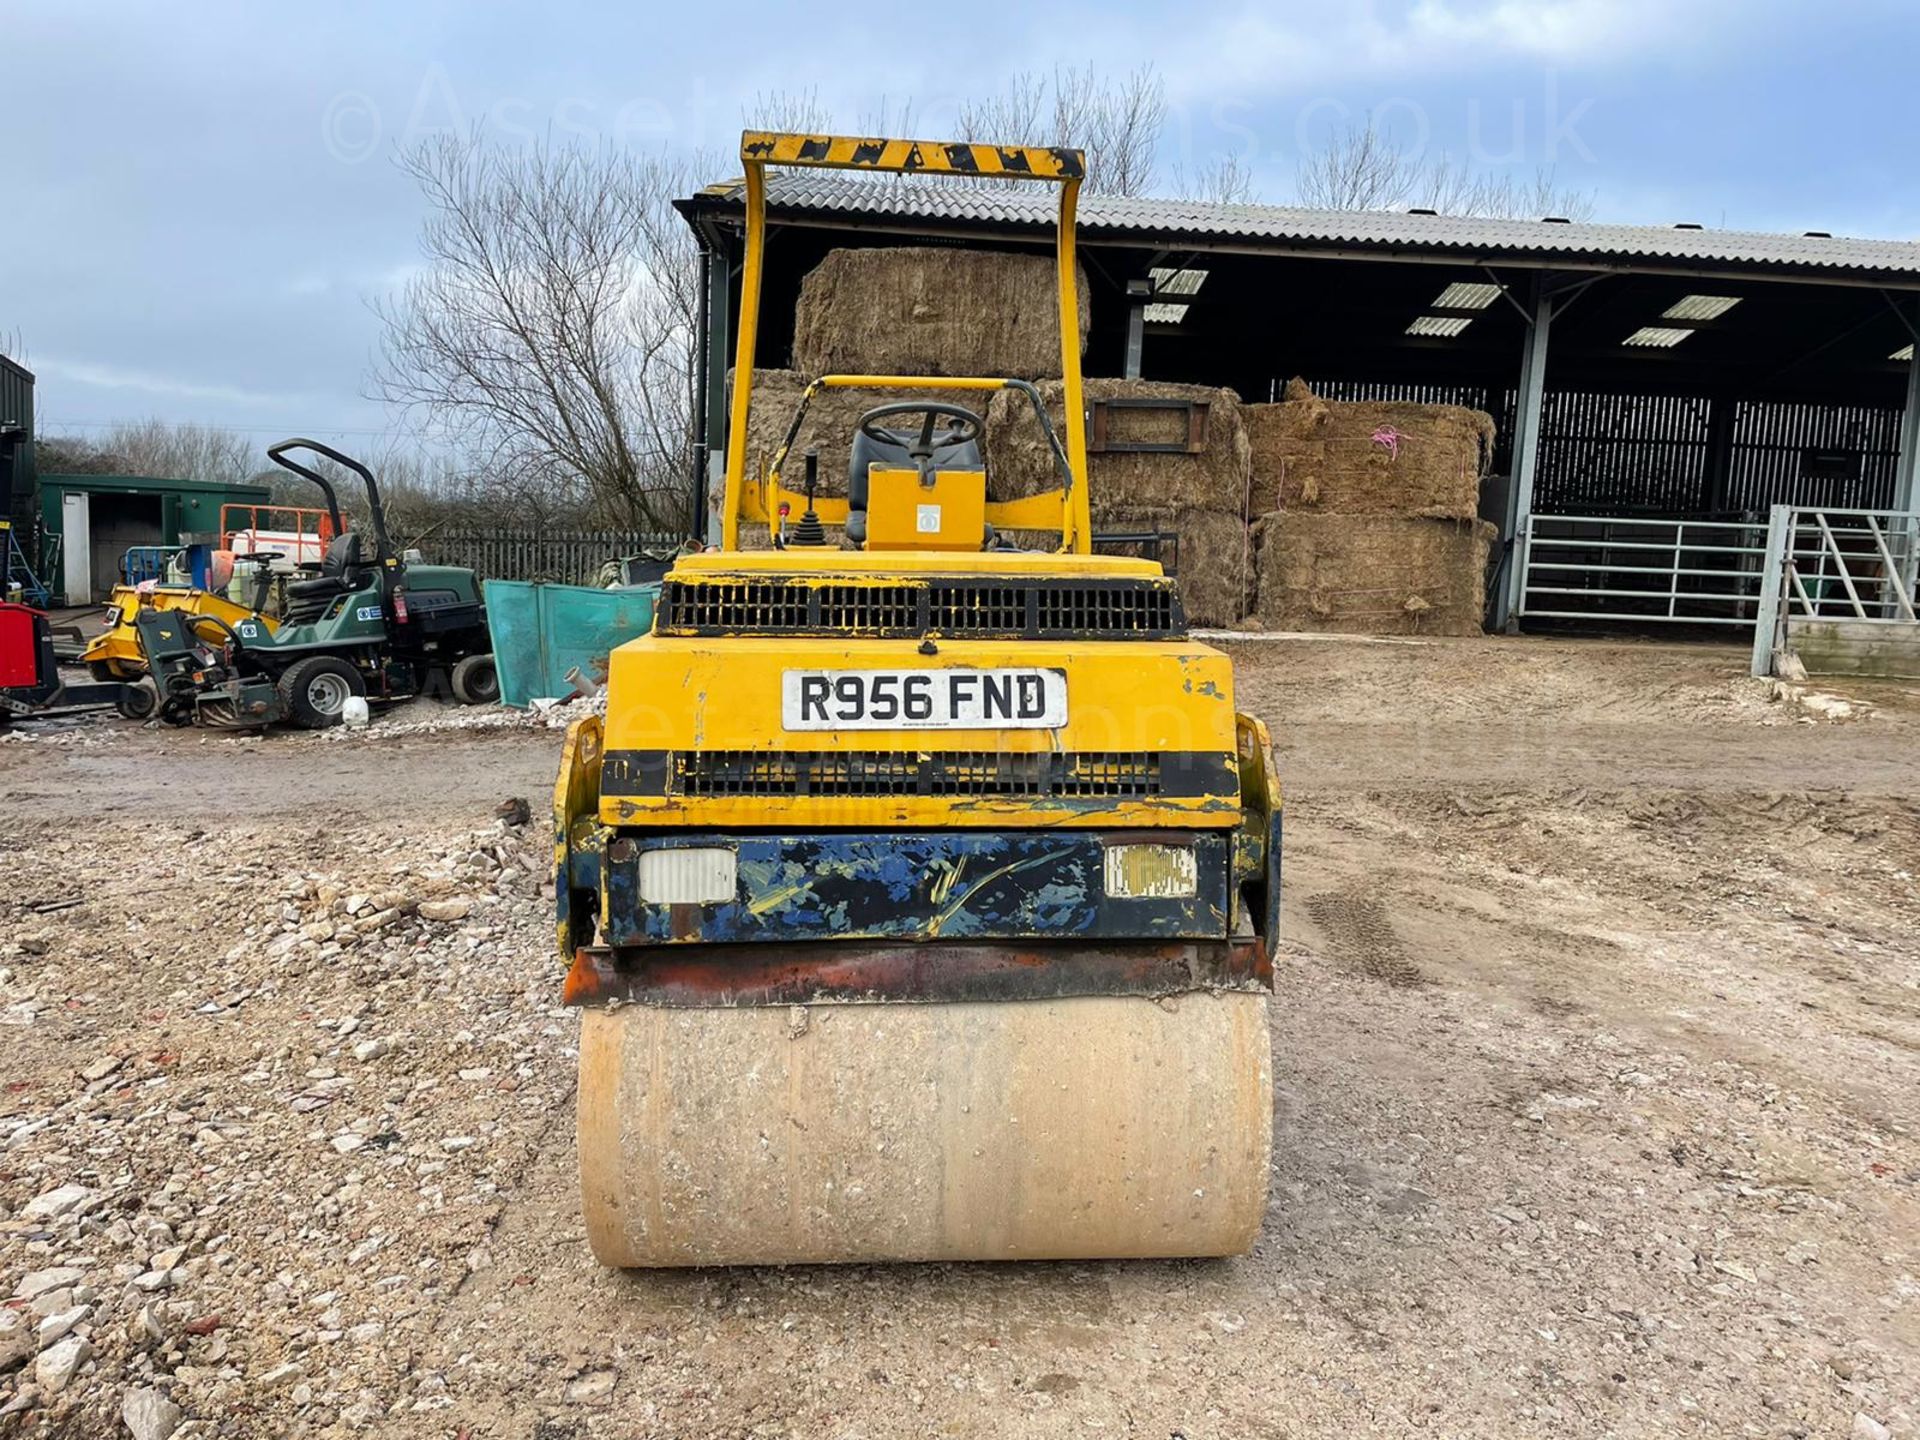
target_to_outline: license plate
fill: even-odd
[[[783,726],[789,730],[1058,728],[1067,722],[1066,676],[1064,670],[1031,668],[962,669],[890,670],[788,670],[783,673]]]

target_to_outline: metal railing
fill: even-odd
[[[135,586],[148,581],[165,581],[169,560],[181,549],[176,545],[137,545],[128,548],[123,554],[119,563],[119,576],[122,583]]]
[[[484,578],[544,581],[592,585],[603,566],[619,557],[653,549],[678,547],[682,537],[630,530],[569,530],[531,528],[523,529],[455,530],[431,531],[420,540],[419,547],[431,562],[472,568]]]
[[[1521,617],[1745,626],[1754,623],[1762,591],[1767,525],[1738,520],[1647,518],[1532,514],[1522,520],[1516,558],[1523,575]]]
[[[1916,572],[1920,570],[1920,513],[1854,509],[1814,509],[1778,504],[1771,509],[1759,611],[1755,626],[1752,673],[1759,677],[1773,673],[1775,655],[1788,645],[1794,624],[1833,622],[1866,628],[1867,633],[1920,630],[1920,618],[1916,617]]]

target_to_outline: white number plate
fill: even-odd
[[[783,726],[789,730],[1058,728],[1067,722],[1066,674],[1060,669],[998,668],[990,669],[836,670],[788,670],[783,673]]]

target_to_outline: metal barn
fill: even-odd
[[[1086,373],[1230,386],[1250,401],[1271,399],[1296,375],[1329,399],[1408,399],[1470,404],[1495,416],[1500,436],[1481,508],[1501,528],[1500,567],[1488,593],[1493,625],[1574,619],[1753,627],[1770,506],[1911,513],[1920,448],[1920,371],[1911,363],[1920,321],[1920,243],[1704,229],[1459,218],[1426,213],[1346,212],[1090,196],[1081,201],[1080,252],[1094,292]],[[947,244],[1029,250],[1045,243],[1048,197],[982,186],[882,185],[810,171],[772,176],[768,199],[773,219],[758,364],[786,365],[799,280],[835,247]],[[707,272],[698,463],[705,473],[725,434],[725,378],[737,284],[742,206],[738,184],[720,184],[680,203],[702,242]]]

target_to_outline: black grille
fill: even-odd
[[[991,752],[887,753],[700,751],[673,754],[670,785],[674,793],[689,796],[843,796],[866,797],[898,795],[1090,798],[1152,796],[1162,793],[1162,755],[1154,752],[1103,752],[1008,754]]]
[[[728,582],[690,586],[668,580],[663,586],[660,602],[664,627],[705,629],[731,621],[736,629],[780,631],[804,627],[808,617],[808,597],[785,582]]]
[[[836,585],[817,587],[810,598],[806,587],[787,586],[798,592],[796,602],[802,618],[791,629],[803,629],[815,624],[821,630],[834,632],[859,631],[886,633],[914,631],[916,624],[919,598],[916,587],[909,585],[866,586]],[[808,619],[809,605],[813,605],[817,620]]]
[[[780,580],[665,581],[659,604],[659,633],[669,635],[865,635],[886,638],[915,638],[929,632],[957,638],[1167,638],[1185,634],[1185,618],[1172,582],[1164,580],[995,582],[980,580],[936,580],[874,585]]]

